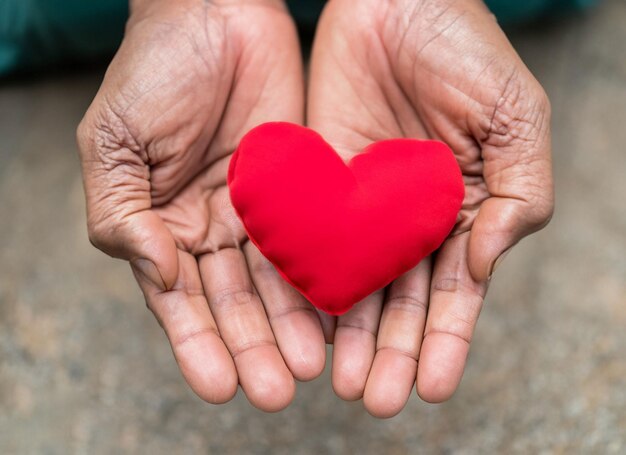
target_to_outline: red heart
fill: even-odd
[[[464,185],[459,167],[449,147],[442,142],[399,139],[378,142],[369,146],[346,165],[329,144],[313,130],[289,123],[265,123],[245,134],[231,160],[228,175],[231,200],[251,240],[284,278],[317,307],[331,314],[341,315],[363,298],[386,285],[416,265],[440,246],[454,226],[464,197]]]

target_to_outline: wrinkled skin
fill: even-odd
[[[456,228],[436,254],[340,318],[318,317],[310,304],[285,283],[248,240],[231,206],[225,184],[228,160],[242,135],[258,123],[279,120],[302,123],[304,111],[303,78],[296,33],[282,3],[277,0],[201,1],[136,0],[122,45],[78,131],[91,242],[110,255],[128,260],[150,307],[167,334],[183,376],[198,395],[212,404],[230,400],[239,383],[252,404],[268,412],[282,409],[294,398],[294,379],[309,380],[320,374],[325,362],[324,339],[334,344],[332,381],[337,395],[348,400],[363,398],[367,410],[377,417],[389,417],[403,409],[415,381],[421,398],[435,403],[449,398],[460,382],[472,334],[492,272],[505,251],[549,220],[553,204],[550,157],[549,104],[542,89],[521,62],[484,6],[477,0],[330,1],[320,22],[313,50],[307,105],[307,124],[320,132],[346,160],[373,141],[395,137],[438,138],[452,146],[465,177],[466,199]]]
[[[110,66],[99,91],[79,127],[78,136],[87,202],[90,241],[110,255],[129,260],[147,303],[166,332],[183,375],[197,395],[212,403],[223,403],[233,397],[239,383],[252,404],[268,412],[282,409],[293,399],[296,379],[308,381],[321,373],[325,360],[324,338],[318,317],[311,305],[283,281],[249,241],[231,206],[226,185],[227,162],[243,134],[259,123],[278,120],[303,123],[304,91],[300,51],[294,26],[283,4],[274,0],[249,1],[158,1],[135,3],[122,46]]]
[[[332,371],[333,388],[340,397],[350,400],[363,398],[366,409],[377,417],[389,417],[402,410],[416,381],[418,395],[428,402],[440,402],[449,398],[460,383],[472,335],[493,270],[505,253],[523,237],[547,224],[553,209],[550,146],[550,107],[544,91],[525,67],[482,2],[475,0],[361,0],[334,0],[328,3],[319,24],[312,54],[307,116],[308,125],[321,133],[347,160],[373,141],[397,137],[432,138],[445,141],[452,147],[465,179],[466,195],[457,227],[435,255],[395,281],[385,292],[376,293],[358,304],[351,312],[334,320],[325,317],[325,325],[336,324]]]

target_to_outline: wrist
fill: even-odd
[[[130,16],[131,20],[136,20],[155,15],[161,16],[176,15],[177,13],[198,10],[198,13],[203,12],[212,7],[221,8],[229,8],[243,6],[259,6],[272,7],[288,11],[287,5],[285,0],[184,0],[130,0],[129,4]]]
[[[204,0],[129,0],[129,9],[131,18],[136,17],[143,17],[149,15],[160,13],[167,14],[168,12],[172,12],[188,9],[194,5],[203,5]]]

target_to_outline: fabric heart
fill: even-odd
[[[373,143],[346,164],[325,140],[311,129],[288,123],[267,123],[250,130],[241,141],[230,162],[228,178],[231,200],[251,240],[284,278],[317,307],[330,314],[339,315],[349,310],[354,304],[415,266],[440,246],[454,226],[464,197],[464,185],[459,167],[449,147],[442,142],[407,139],[395,139]]]

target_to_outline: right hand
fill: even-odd
[[[304,106],[302,68],[296,31],[284,5],[279,0],[195,1],[157,1],[134,4],[123,43],[107,71],[101,87],[77,131],[86,197],[89,235],[93,244],[111,256],[129,260],[147,303],[166,332],[183,376],[198,396],[211,403],[221,403],[233,398],[239,382],[252,405],[269,412],[285,408],[293,398],[296,380],[309,380],[321,374],[325,360],[325,341],[316,311],[299,293],[286,284],[248,239],[230,203],[226,181],[229,159],[243,134],[258,124],[269,121],[302,123]]]

